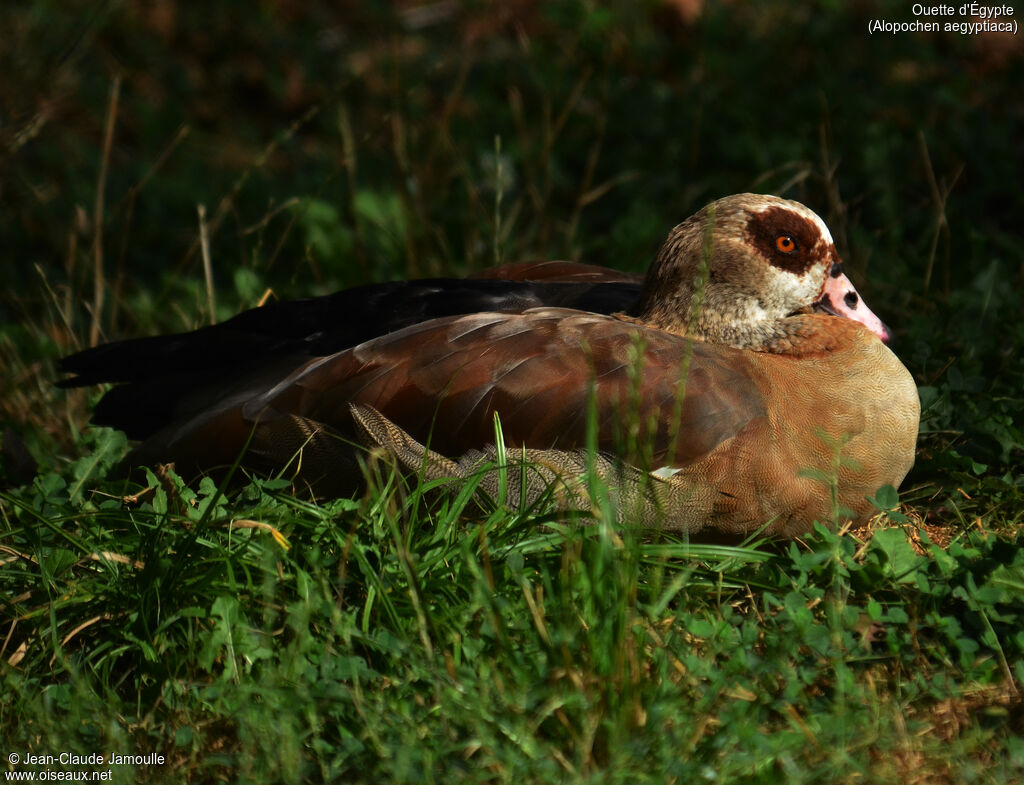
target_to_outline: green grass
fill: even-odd
[[[0,228],[5,258],[0,304],[0,743],[4,752],[164,754],[162,767],[113,767],[115,781],[816,782],[1024,782],[1020,686],[1024,681],[1024,566],[1018,529],[1024,517],[1024,324],[1020,317],[1024,57],[990,39],[960,35],[867,37],[866,14],[906,21],[906,3],[709,3],[693,23],[662,2],[440,3],[434,19],[381,2],[197,5],[35,1],[5,7],[0,40]],[[670,227],[711,199],[749,189],[801,199],[825,217],[858,290],[897,333],[896,350],[922,390],[922,429],[916,466],[872,533],[818,531],[799,543],[710,546],[608,527],[546,510],[486,510],[397,481],[385,468],[365,496],[313,505],[290,494],[287,482],[265,480],[226,490],[153,474],[145,488],[113,477],[124,438],[85,426],[98,391],[55,391],[52,359],[96,340],[191,328],[275,296],[303,296],[377,279],[473,272],[499,259],[570,258],[641,271]],[[206,205],[206,268],[197,205]]]
[[[4,607],[13,621],[5,631],[2,717],[6,750],[159,753],[169,760],[163,767],[114,767],[115,781],[231,780],[236,781],[603,781],[856,782],[1012,781],[1024,774],[1017,684],[1024,676],[1024,552],[1017,541],[966,532],[944,549],[923,540],[916,551],[900,528],[880,529],[867,541],[821,529],[799,544],[694,545],[535,510],[494,512],[465,519],[461,498],[431,499],[391,478],[363,498],[315,505],[292,497],[285,481],[261,481],[224,496],[207,480],[192,492],[172,475],[151,480],[148,490],[100,481],[103,492],[81,492],[105,472],[111,432],[101,432],[92,461],[40,478],[22,493],[2,495]]]

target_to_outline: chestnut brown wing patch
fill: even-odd
[[[307,367],[260,404],[332,425],[349,421],[348,403],[369,404],[437,452],[454,457],[493,442],[493,412],[498,411],[508,445],[538,448],[574,449],[585,446],[589,407],[596,407],[599,448],[614,451],[636,447],[651,461],[685,465],[701,458],[763,412],[763,402],[754,382],[746,375],[747,364],[741,351],[696,342],[608,317],[543,307],[517,315],[482,314],[431,321],[364,344]],[[685,384],[681,380],[691,352]],[[676,404],[677,395],[686,392],[681,405]]]

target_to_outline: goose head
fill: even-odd
[[[798,325],[789,317],[810,313],[823,313],[858,321],[884,342],[890,341],[890,331],[866,305],[844,273],[832,236],[821,218],[801,203],[769,195],[737,194],[713,202],[670,231],[645,279],[643,292],[631,315],[660,329],[742,349],[768,352],[792,339]]]

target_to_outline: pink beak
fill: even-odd
[[[891,332],[864,302],[847,276],[841,272],[839,265],[834,264],[824,287],[822,297],[816,304],[820,309],[835,315],[851,319],[864,325],[874,333],[885,343],[889,343],[892,337]]]

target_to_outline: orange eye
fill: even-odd
[[[795,241],[791,236],[785,235],[781,235],[776,238],[776,246],[779,251],[787,254],[792,253],[797,249],[797,245]]]

